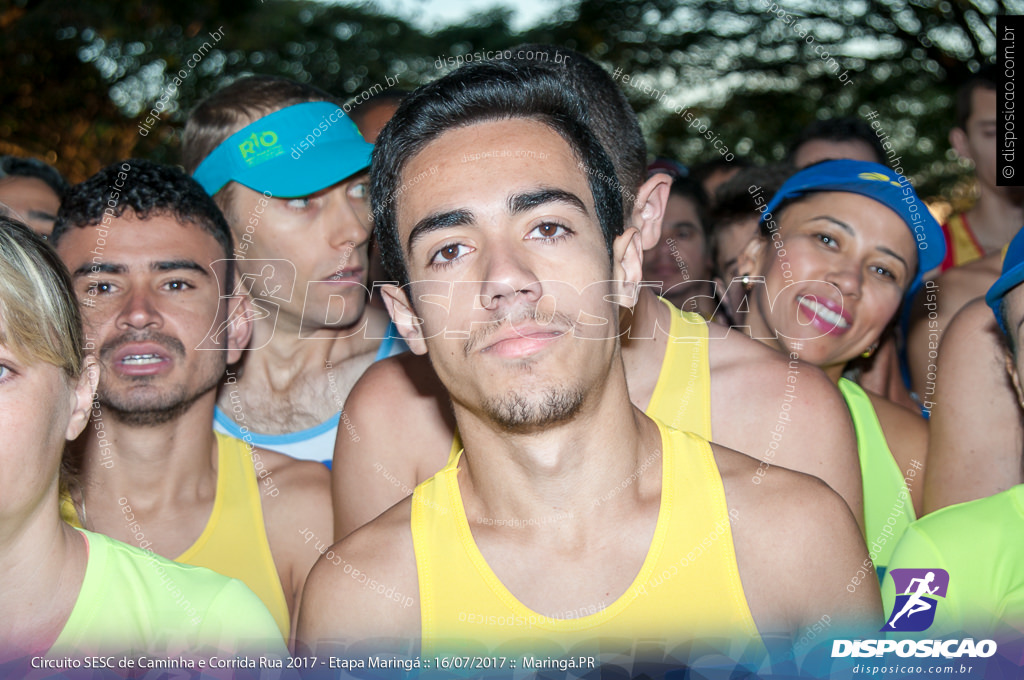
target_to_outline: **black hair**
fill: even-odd
[[[59,197],[63,196],[69,185],[60,172],[53,167],[39,160],[32,158],[26,158],[7,155],[0,157],[0,179],[7,177],[21,177],[38,179],[46,183]]]
[[[959,87],[956,94],[956,113],[957,127],[966,131],[967,122],[972,113],[972,105],[973,93],[976,89],[997,90],[997,69],[995,64],[987,64],[977,72],[967,77]]]
[[[865,121],[851,117],[842,117],[814,121],[803,129],[797,136],[790,145],[786,159],[791,165],[801,145],[818,140],[836,142],[861,142],[868,146],[876,156],[875,161],[884,165],[886,158],[886,152],[874,130]]]
[[[697,163],[689,167],[689,176],[702,184],[706,180],[716,172],[722,170],[744,169],[753,165],[751,161],[743,157],[736,157],[731,161],[726,160],[723,156],[717,155],[709,159]]]
[[[507,50],[514,57],[506,61],[513,64],[528,64],[538,68],[552,70],[586,102],[589,116],[586,122],[610,157],[622,186],[624,215],[628,215],[632,212],[636,198],[636,192],[647,179],[647,147],[636,115],[622,90],[603,67],[579,52],[561,46],[534,43],[517,45]]]
[[[120,218],[129,208],[139,220],[158,215],[172,215],[178,222],[195,224],[214,237],[221,247],[228,262],[228,280],[224,284],[230,288],[233,275],[233,243],[230,230],[219,208],[198,182],[177,168],[142,159],[128,159],[107,166],[85,181],[70,188],[64,197],[50,240],[55,247],[63,235],[72,228],[80,228],[100,224],[106,219]]]
[[[689,176],[678,176],[673,181],[670,188],[670,196],[677,196],[689,200],[694,206],[706,238],[709,234],[709,221],[708,217],[709,205],[708,196],[701,183]]]
[[[397,223],[395,201],[404,191],[402,173],[408,163],[431,142],[449,130],[484,122],[523,118],[540,121],[557,133],[572,147],[582,172],[586,173],[601,228],[610,254],[614,238],[623,232],[622,200],[619,181],[608,155],[586,124],[586,103],[555,72],[530,65],[505,62],[474,62],[418,89],[405,99],[378,138],[373,153],[370,178],[375,233],[387,274],[404,286],[409,279]]]

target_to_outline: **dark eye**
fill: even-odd
[[[194,287],[186,281],[178,280],[173,280],[164,285],[170,289],[176,291],[181,291],[188,290]]]
[[[875,266],[870,269],[875,272],[882,276],[886,277],[890,279],[895,280],[895,274],[889,270],[879,266]]]
[[[832,237],[826,234],[816,234],[816,237],[825,245],[832,247],[838,246],[838,241]]]
[[[112,284],[105,282],[91,282],[87,287],[86,292],[93,295],[111,292],[112,288]]]
[[[540,239],[553,239],[570,233],[566,227],[560,224],[554,223],[544,223],[531,230],[530,235],[536,234],[536,237]]]
[[[430,264],[441,265],[443,266],[454,262],[462,257],[471,250],[463,244],[453,243],[444,246],[437,251],[431,259]]]

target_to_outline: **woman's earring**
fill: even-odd
[[[741,281],[744,290],[749,292],[752,288],[751,279],[749,275],[746,274],[742,276]]]
[[[861,355],[862,358],[870,358],[878,346],[877,342],[869,346]]]

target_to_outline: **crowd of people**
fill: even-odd
[[[120,160],[73,187],[39,160],[6,157],[0,161],[0,418],[10,438],[0,448],[0,669],[57,668],[66,658],[103,653],[169,659],[186,668],[212,656],[279,658],[372,640],[374,651],[414,650],[413,657],[579,656],[631,641],[660,642],[681,665],[712,652],[756,670],[828,621],[831,637],[874,637],[906,615],[896,570],[946,570],[949,590],[928,633],[1018,639],[1024,634],[1024,484],[1020,338],[1024,324],[1024,194],[995,182],[995,74],[986,67],[960,86],[950,143],[976,170],[978,202],[940,225],[870,125],[857,119],[820,120],[797,135],[783,164],[651,159],[636,115],[608,70],[564,46],[530,45],[508,57],[467,64],[410,92],[392,88],[343,112],[336,98],[311,85],[271,76],[244,76],[200,102],[187,117],[180,168],[135,158]]]

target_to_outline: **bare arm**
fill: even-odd
[[[935,382],[934,406],[931,413],[927,471],[924,488],[924,511],[931,512],[949,505],[992,495],[1023,481],[1021,470],[1021,453],[1024,437],[1019,406],[1005,366],[1005,352],[993,314],[981,298],[966,306],[953,320],[943,338],[939,353]]]
[[[752,613],[762,633],[781,632],[796,636],[825,617],[839,626],[877,630],[882,621],[881,599],[876,577],[858,526],[843,500],[818,479],[778,467],[771,467],[758,484],[750,483],[750,472],[759,466],[755,461],[744,461],[734,452],[715,446],[716,457],[722,470],[729,507],[736,510],[733,529],[740,574]],[[864,579],[856,578],[859,571]]]
[[[341,539],[411,494],[415,486],[442,468],[447,460],[454,428],[447,395],[425,357],[408,354],[383,360],[370,367],[349,394],[339,427],[332,469],[335,539]]]
[[[983,295],[999,276],[1002,262],[1001,253],[997,252],[981,259],[949,270],[932,281],[928,281],[914,300],[910,327],[907,339],[909,365],[913,389],[921,396],[933,386],[937,355],[942,338],[956,314],[975,298]]]
[[[324,545],[330,542],[333,531],[333,522],[330,510],[331,491],[329,473],[321,463],[310,461],[300,461],[279,453],[254,449],[253,458],[262,461],[269,472],[261,481],[261,502],[269,542],[285,594],[294,629],[298,606],[308,574],[319,555],[314,540],[304,541],[304,535],[312,535]]]
[[[406,643],[410,640],[418,640],[420,633],[420,612],[417,573],[410,526],[411,501],[402,502],[366,526],[359,529],[327,550],[314,567],[310,575],[298,617],[296,639],[298,648],[305,647],[315,651],[317,643],[325,641],[357,641],[372,638],[391,638]]]
[[[818,477],[824,481],[844,499],[859,523],[863,523],[863,497],[860,468],[853,425],[847,408],[837,388],[819,369],[803,362],[791,362],[788,357],[757,342],[733,332],[723,340],[714,339],[709,343],[712,369],[712,434],[715,442],[763,461]]]

